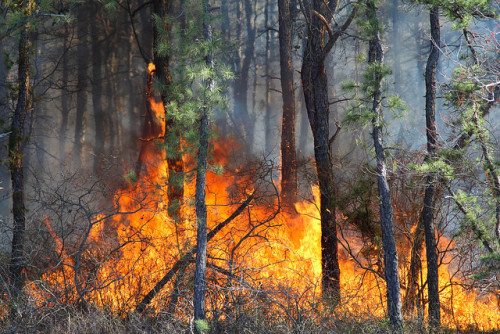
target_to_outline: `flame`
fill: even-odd
[[[167,189],[168,171],[165,152],[146,140],[142,160],[145,165],[140,178],[114,195],[118,213],[109,216],[101,215],[95,218],[87,242],[89,246],[83,256],[87,262],[96,263],[94,268],[78,268],[82,271],[95,271],[86,275],[88,281],[76,282],[67,277],[74,277],[75,263],[64,253],[63,265],[65,273],[56,270],[45,275],[42,280],[73,291],[73,301],[77,298],[76,285],[80,284],[80,290],[86,289],[86,298],[122,314],[131,311],[177,261],[195,245],[195,214],[192,206],[195,190],[193,177],[186,178],[182,219],[176,220],[169,216]],[[209,242],[209,261],[215,270],[208,284],[212,290],[221,292],[212,296],[216,307],[223,305],[229,294],[239,290],[240,296],[249,295],[260,289],[279,291],[290,288],[312,305],[319,301],[321,281],[321,232],[319,212],[319,188],[312,186],[313,199],[295,203],[296,215],[285,212],[276,213],[277,201],[258,199]],[[483,331],[499,328],[500,318],[497,301],[494,296],[480,296],[463,288],[460,280],[454,277],[448,264],[440,266],[440,281],[443,325],[453,328],[463,329],[472,325]],[[369,266],[365,259],[358,264],[343,251],[341,258],[341,274],[342,304],[337,308],[338,312],[369,318],[386,316],[385,282],[378,274],[361,268],[361,264]],[[251,176],[239,174],[240,166],[231,171],[227,170],[220,175],[213,172],[207,174],[207,200],[209,230],[232,214],[242,201],[256,189]],[[214,142],[212,157],[216,164],[228,165],[228,152],[239,146],[233,139]],[[152,310],[164,309],[176,283],[172,279],[150,305]],[[148,102],[154,116],[152,128],[163,128],[163,105],[148,94]],[[350,235],[353,253],[360,253],[362,245],[358,236]],[[151,131],[150,140],[163,136],[162,131]],[[229,287],[237,284],[252,288],[236,290]],[[187,312],[181,309],[178,316],[188,317]],[[184,163],[192,165],[192,160],[186,155]],[[148,69],[151,76],[155,66],[151,64]],[[426,266],[424,261],[422,277],[425,277]],[[339,222],[347,219],[339,213]],[[58,252],[62,252],[62,245],[57,243]],[[401,277],[405,276],[405,268],[401,268]],[[402,253],[401,264],[406,259]],[[39,298],[43,298],[43,293],[39,291]]]

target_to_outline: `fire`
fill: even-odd
[[[180,220],[170,217],[167,210],[169,202],[167,192],[168,168],[164,151],[158,148],[154,139],[163,136],[161,124],[151,124],[150,137],[144,139],[143,171],[138,179],[129,181],[129,186],[116,194],[117,211],[114,215],[96,217],[88,237],[88,247],[82,256],[83,260],[94,265],[77,268],[73,259],[65,253],[62,269],[47,273],[42,279],[56,286],[63,286],[73,293],[67,300],[74,300],[79,297],[76,290],[85,291],[84,298],[123,314],[132,311],[142,299],[195,244],[196,221],[193,206],[188,204],[194,202],[194,177],[188,177],[185,182],[184,204]],[[211,294],[212,308],[222,308],[230,295],[239,294],[239,298],[258,297],[258,290],[285,291],[296,294],[310,301],[309,306],[320,301],[321,264],[319,202],[319,189],[313,186],[313,200],[295,203],[296,214],[277,212],[277,200],[268,193],[258,194],[248,207],[209,241],[209,257],[210,267],[209,289],[220,292]],[[483,331],[498,328],[500,317],[497,300],[492,296],[480,296],[463,288],[445,264],[440,267],[440,279],[443,325],[453,328],[464,328],[473,324]],[[342,252],[341,273],[342,303],[336,310],[341,313],[364,317],[384,317],[386,313],[384,280],[378,274],[364,269],[346,253]],[[239,167],[232,172],[228,169],[220,175],[214,172],[207,173],[207,201],[209,229],[213,229],[232,214],[249,195],[260,191],[257,183],[266,181],[269,187],[273,180],[256,180],[248,175],[239,175]],[[189,272],[184,271],[165,285],[148,306],[152,311],[165,309],[175,288],[175,281],[184,279],[184,284],[189,286]],[[228,165],[227,153],[238,144],[230,139],[213,143],[213,158],[216,164]],[[148,100],[155,122],[163,122],[163,106],[148,93]],[[182,308],[177,316],[190,317]],[[78,283],[71,278],[79,275],[83,276]],[[185,164],[193,164],[186,155]],[[426,269],[423,262],[423,278]],[[401,277],[406,273],[402,267]],[[44,293],[37,291],[42,299]],[[81,272],[75,275],[75,268]],[[150,75],[154,68],[149,68]]]

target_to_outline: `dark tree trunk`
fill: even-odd
[[[373,78],[369,78],[374,82],[372,111],[373,115],[372,122],[373,130],[372,135],[374,143],[377,166],[377,173],[378,189],[380,205],[380,220],[382,228],[382,235],[387,296],[388,312],[392,328],[396,331],[402,330],[402,312],[398,260],[398,253],[393,230],[393,214],[391,196],[387,178],[387,170],[384,152],[382,128],[383,119],[381,106],[382,96],[382,81],[383,77],[381,71],[373,67]],[[368,60],[369,64],[383,64],[383,48],[378,29],[369,43],[369,49]],[[376,18],[376,9],[373,1],[368,1],[368,15]]]
[[[422,317],[421,310],[421,306],[418,302],[419,285],[418,281],[422,267],[421,262],[421,258],[420,256],[424,239],[424,231],[422,219],[419,217],[415,231],[413,235],[413,242],[410,254],[410,266],[408,274],[407,290],[403,305],[403,310],[406,315],[411,315],[417,305],[418,317]]]
[[[71,95],[66,90],[68,86],[69,69],[68,66],[68,56],[67,52],[69,48],[69,43],[68,38],[65,37],[64,40],[63,46],[62,69],[61,83],[63,88],[61,99],[61,122],[59,134],[59,158],[63,161],[65,157],[65,149],[66,135],[68,120],[69,113],[71,105],[69,96]],[[69,36],[69,29],[65,27],[66,36]]]
[[[331,144],[329,120],[328,82],[325,67],[325,59],[342,32],[350,25],[354,16],[354,10],[341,28],[333,32],[327,24],[332,18],[333,14],[336,10],[337,1],[330,1],[328,7],[322,0],[315,0],[303,3],[308,24],[307,31],[307,40],[304,52],[301,74],[305,103],[309,122],[313,133],[316,168],[320,192],[320,214],[322,235],[321,239],[322,257],[322,286],[323,296],[332,299],[334,303],[340,302],[340,269],[338,259],[338,251],[337,228],[335,217],[336,208],[335,199],[334,178],[333,174],[330,148]],[[328,30],[328,38],[325,34]]]
[[[12,192],[13,234],[9,272],[11,293],[11,304],[9,310],[11,317],[16,317],[24,282],[23,270],[24,266],[24,255],[25,219],[24,184],[23,159],[24,123],[30,111],[30,100],[29,96],[30,84],[29,80],[30,54],[31,42],[29,38],[28,27],[24,27],[21,32],[19,42],[18,77],[18,83],[19,87],[18,92],[17,103],[12,120],[10,131],[8,147],[9,164],[12,186]]]
[[[270,0],[266,0],[264,13],[265,19],[264,25],[266,30],[265,57],[265,102],[265,151],[268,155],[272,150],[274,145],[273,126],[273,111],[271,107],[271,59],[272,49],[271,37],[272,33],[269,28],[271,19],[270,6]],[[256,89],[254,89],[254,94],[256,94]],[[255,79],[255,84],[257,84],[257,80]],[[255,67],[257,71],[257,66],[255,66]]]
[[[103,78],[102,75],[102,46],[99,41],[101,34],[98,24],[91,24],[92,54],[92,102],[94,117],[95,132],[94,155],[94,172],[102,170],[101,162],[102,154],[104,153],[105,137],[105,118],[103,114],[102,99],[103,88],[102,83]],[[94,7],[94,13],[98,14],[99,7],[96,3]]]
[[[197,242],[196,265],[194,281],[194,310],[195,332],[200,334],[203,332],[197,327],[196,320],[205,320],[206,269],[207,255],[207,211],[205,199],[206,178],[209,136],[209,121],[208,116],[209,110],[207,104],[209,103],[208,98],[205,98],[206,102],[202,110],[199,133],[200,137],[198,151],[198,159],[196,183],[195,196],[195,202],[197,222]],[[205,20],[203,25],[204,41],[211,44],[212,38],[212,27],[208,17],[211,10],[207,0],[203,0]],[[208,94],[214,91],[215,87],[215,83],[213,79],[208,79],[205,83]],[[206,65],[213,69],[215,65],[213,55],[209,52],[206,57]]]
[[[424,197],[424,204],[422,212],[422,217],[424,229],[426,247],[427,267],[427,276],[429,307],[429,325],[434,328],[440,327],[440,314],[438,262],[437,246],[435,236],[434,224],[435,208],[435,196],[437,176],[434,172],[428,175]],[[439,14],[439,8],[435,6],[430,9],[431,43],[431,50],[428,58],[425,75],[426,93],[426,127],[428,160],[434,159],[437,147],[437,136],[435,115],[436,83],[436,70],[439,59],[440,37]]]
[[[282,168],[282,178],[281,182],[282,200],[285,205],[291,205],[295,202],[297,193],[297,182],[295,136],[295,98],[293,78],[292,39],[292,32],[293,18],[291,14],[290,0],[278,0],[279,22],[280,68],[281,72],[280,76],[282,91],[282,96],[283,104],[281,146]]]
[[[77,52],[78,56],[77,71],[77,94],[76,117],[75,123],[74,146],[73,156],[76,167],[81,167],[83,160],[83,148],[85,141],[86,128],[87,96],[87,69],[89,58],[87,38],[88,36],[88,23],[87,19],[88,9],[85,4],[79,8],[77,20],[77,29],[78,41]]]

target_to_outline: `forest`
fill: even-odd
[[[0,4],[0,158],[0,333],[497,333],[500,329],[500,47],[499,0],[2,0]]]

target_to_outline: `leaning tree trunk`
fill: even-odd
[[[199,133],[200,137],[198,151],[198,159],[196,183],[195,196],[195,202],[197,222],[197,242],[196,265],[194,281],[194,309],[195,333],[199,334],[203,333],[195,321],[205,320],[206,271],[207,253],[207,211],[205,197],[207,162],[209,138],[209,98],[207,95],[202,111]],[[212,43],[212,27],[208,17],[211,10],[207,0],[203,0],[204,14],[204,18],[203,27],[204,39],[206,43]],[[205,94],[210,95],[215,89],[215,81],[209,78],[205,83]],[[213,55],[210,51],[206,57],[206,66],[213,70],[215,65]]]
[[[9,272],[10,280],[11,305],[9,310],[11,317],[16,317],[24,282],[23,270],[24,266],[23,255],[24,246],[25,226],[24,182],[23,159],[24,123],[29,112],[30,106],[29,92],[30,88],[29,75],[30,61],[29,57],[31,45],[28,31],[29,27],[24,27],[21,32],[19,43],[18,76],[18,96],[16,108],[12,119],[8,147],[9,167],[11,176],[12,188],[12,208],[14,225]]]
[[[435,197],[437,174],[432,172],[427,176],[422,215],[426,246],[427,268],[428,299],[429,303],[429,325],[434,328],[440,327],[440,310],[438,272],[438,262],[437,247],[434,228],[435,204]],[[436,70],[439,59],[440,37],[439,14],[439,7],[435,6],[430,9],[431,43],[431,51],[428,58],[425,75],[426,91],[426,125],[428,160],[435,159],[437,136],[435,114],[436,84]]]
[[[337,228],[335,217],[336,208],[335,203],[334,178],[333,174],[330,148],[335,136],[330,139],[328,88],[328,81],[325,69],[325,59],[342,32],[350,25],[354,16],[354,11],[340,28],[333,32],[328,23],[333,18],[333,14],[336,10],[337,1],[330,1],[329,5],[320,0],[315,0],[303,3],[308,23],[307,29],[308,31],[301,72],[301,77],[307,113],[314,140],[314,150],[318,180],[320,191],[320,203],[322,266],[322,286],[323,296],[331,298],[335,304],[340,301],[340,269],[338,259],[338,251]],[[328,31],[328,38],[325,37]]]
[[[282,91],[282,99],[283,103],[281,144],[282,170],[281,188],[282,196],[282,200],[285,205],[291,205],[295,202],[297,193],[296,149],[295,148],[295,96],[293,78],[292,39],[292,31],[293,19],[291,13],[290,0],[278,0],[279,22],[279,40],[280,62],[281,75],[280,76]]]
[[[383,49],[379,31],[377,30],[372,38],[369,42],[369,50],[368,61],[373,67],[368,71],[372,71],[373,88],[372,121],[373,130],[372,135],[374,143],[377,167],[377,176],[380,207],[380,220],[382,228],[382,232],[384,259],[388,313],[392,328],[396,331],[400,331],[402,327],[402,312],[400,286],[398,266],[398,253],[393,230],[393,214],[391,196],[387,178],[387,170],[383,145],[382,125],[383,121],[381,105],[382,97],[382,82],[383,76],[381,66],[383,63]],[[368,16],[376,18],[376,9],[373,1],[368,1]]]

